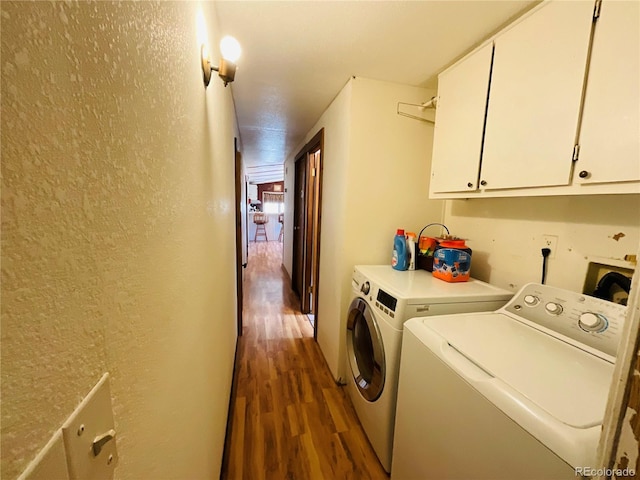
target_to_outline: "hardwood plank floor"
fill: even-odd
[[[336,479],[388,479],[365,435],[344,389],[336,384],[313,337],[313,329],[306,316],[299,312],[297,300],[282,269],[282,244],[278,242],[251,242],[244,283],[243,336],[239,337],[231,420],[221,478],[226,480],[259,479],[331,480]]]

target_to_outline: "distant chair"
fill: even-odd
[[[284,216],[283,214],[279,214],[278,218],[278,222],[281,224],[280,231],[278,239],[279,243],[283,241],[284,231]]]
[[[254,242],[258,242],[258,237],[263,238],[268,242],[268,239],[265,226],[268,221],[267,215],[263,213],[257,212],[254,216],[253,220],[256,225],[256,229],[254,237]]]

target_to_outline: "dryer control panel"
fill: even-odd
[[[616,355],[627,307],[583,294],[540,284],[531,283],[524,286],[502,310],[508,312],[511,316],[562,340],[567,341],[604,358],[613,361]]]
[[[371,308],[375,307],[377,315],[383,315],[384,319],[388,321],[396,328],[401,327],[403,319],[405,302],[401,302],[397,298],[385,291],[364,275],[356,268],[354,268],[352,279],[352,288],[354,295],[363,298],[368,303]],[[401,322],[398,327],[397,321]]]

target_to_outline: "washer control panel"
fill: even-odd
[[[586,295],[545,285],[530,283],[523,287],[502,310],[528,323],[539,326],[550,333],[558,333],[557,337],[580,343],[612,357],[616,355],[627,307]]]

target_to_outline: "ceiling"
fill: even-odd
[[[314,1],[251,1],[227,0],[216,3],[221,33],[235,36],[242,46],[235,82],[230,85],[233,90],[245,169],[251,183],[264,183],[283,179],[283,164],[287,157],[294,154],[306,135],[352,75],[422,87],[436,87],[436,75],[446,67],[514,18],[533,6],[539,0],[467,0],[375,1],[371,0],[345,1],[318,0]]]

